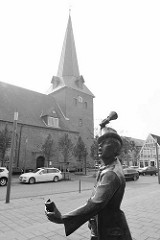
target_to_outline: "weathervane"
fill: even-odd
[[[69,4],[69,16],[71,13],[71,4]]]

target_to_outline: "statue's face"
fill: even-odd
[[[115,147],[112,141],[111,142],[109,138],[105,140],[99,145],[99,157],[104,161],[106,161],[115,157]]]

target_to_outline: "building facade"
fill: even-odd
[[[149,134],[140,151],[139,158],[139,165],[140,167],[151,166],[156,166],[157,168],[157,161],[160,165],[160,136],[155,135],[153,134]]]

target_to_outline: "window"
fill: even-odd
[[[83,124],[83,120],[81,119],[79,119],[79,126],[81,127]]]
[[[48,173],[57,173],[59,171],[56,169],[48,169]]]
[[[81,104],[83,102],[83,98],[80,96],[78,96],[78,100]]]
[[[59,119],[57,118],[52,117],[48,117],[48,126],[55,127],[59,127]]]
[[[84,108],[87,109],[87,102],[84,102]]]
[[[47,174],[47,170],[45,169],[41,171],[41,174]]]

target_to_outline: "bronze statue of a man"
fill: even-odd
[[[56,206],[54,202],[46,203],[45,212],[49,220],[55,223],[59,223],[64,224],[66,236],[71,234],[83,224],[89,220],[89,227],[91,230],[91,240],[132,240],[129,228],[124,213],[120,208],[124,193],[125,189],[125,180],[122,167],[120,162],[117,156],[118,156],[122,146],[122,142],[121,138],[114,129],[108,128],[104,128],[104,132],[102,136],[100,136],[98,140],[99,148],[99,153],[100,157],[103,162],[103,165],[100,169],[97,178],[97,182],[95,187],[91,196],[84,205],[66,214],[62,215]]]

